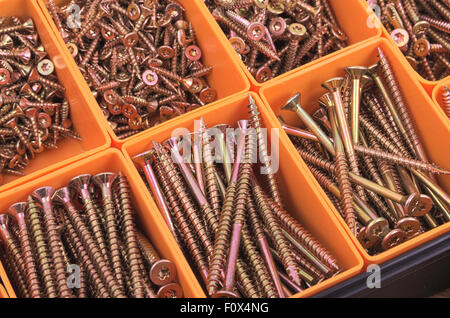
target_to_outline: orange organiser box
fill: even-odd
[[[217,37],[213,26],[207,23],[207,13],[201,7],[197,1],[189,0],[179,0],[179,2],[185,9],[186,18],[193,24],[197,37],[198,44],[203,53],[202,58],[202,63],[213,67],[212,72],[207,76],[207,80],[211,87],[217,89],[217,96],[218,100],[225,98],[232,95],[248,91],[250,87],[248,80],[240,68],[237,61],[234,58],[234,54],[222,43],[222,39]],[[125,142],[137,136],[142,135],[142,132],[131,137],[123,139],[119,139],[114,132],[107,121],[76,64],[69,52],[52,19],[47,9],[45,0],[37,0],[46,19],[48,27],[52,29],[54,35],[57,39],[58,45],[60,49],[69,61],[69,65],[74,71],[76,80],[80,85],[89,102],[96,110],[97,116],[112,138],[113,146],[120,148]],[[55,0],[56,4],[61,6],[70,2],[67,0]]]
[[[279,167],[278,176],[279,184],[287,210],[327,248],[337,259],[344,270],[341,274],[320,283],[294,296],[297,297],[308,297],[360,273],[363,265],[362,259],[346,234],[336,217],[330,210],[330,203],[325,201],[318,193],[317,186],[308,174],[307,168],[298,160],[291,148],[290,142],[286,135],[281,134],[279,142]],[[218,124],[226,123],[234,126],[239,119],[248,119],[248,94],[241,94],[221,102],[217,102],[202,111],[186,115],[175,120],[170,124],[147,133],[126,143],[122,149],[129,164],[133,166],[132,157],[152,148],[152,140],[161,142],[172,136],[171,135],[175,128],[185,128],[192,131],[194,127],[194,120],[203,117],[208,127]],[[263,105],[259,97],[255,93],[251,93],[259,108],[263,122],[263,127],[280,129],[277,120],[269,109]],[[144,191],[154,210],[158,209],[149,191]],[[196,286],[199,293],[195,296],[206,297],[197,281]],[[139,183],[142,190],[146,187],[142,179]],[[187,272],[192,276],[192,269],[186,268]],[[267,134],[273,136],[274,132],[269,130]],[[167,236],[170,232],[166,226]]]
[[[0,284],[0,298],[9,298],[9,297],[3,285]]]
[[[47,25],[37,2],[28,0],[0,0],[0,16],[18,16],[22,18],[29,17],[33,18],[34,22],[42,43],[55,65],[55,69],[59,80],[66,89],[66,95],[70,105],[70,112],[74,127],[83,139],[82,142],[67,138],[58,143],[58,149],[54,150],[48,150],[36,155],[36,158],[31,160],[24,172],[25,176],[20,177],[12,176],[4,176],[4,183],[0,187],[0,192],[10,189],[45,174],[55,170],[72,162],[88,156],[107,148],[111,143],[110,138],[96,117],[96,112],[95,107],[90,103],[85,93],[77,81],[73,70],[69,67],[70,63],[66,56],[61,51],[54,35]]]
[[[196,281],[175,241],[166,227],[164,221],[153,204],[149,201],[148,196],[137,172],[125,159],[122,153],[116,149],[109,149],[79,161],[35,180],[31,181],[17,189],[5,192],[0,195],[0,210],[2,214],[7,210],[9,206],[17,202],[26,200],[29,194],[36,189],[43,186],[51,186],[57,189],[67,185],[72,178],[82,174],[89,174],[93,175],[103,172],[113,172],[117,173],[121,171],[127,178],[129,182],[132,194],[132,198],[136,213],[136,222],[141,230],[150,240],[162,257],[172,261],[175,265],[177,269],[177,281],[183,288],[185,297],[196,297],[202,293]],[[11,298],[16,296],[6,275],[0,263],[0,276],[6,287]]]
[[[419,73],[415,71],[413,67],[407,61],[407,66],[410,72],[414,74],[419,80],[430,96],[431,96],[432,92],[436,85],[438,85],[442,83],[450,78],[450,75],[440,80],[436,81],[431,81],[424,78]],[[402,57],[406,62],[406,58],[403,53],[394,42],[386,28],[382,24],[376,16],[377,15],[373,14],[371,20],[374,25],[377,24],[380,29],[381,27],[382,33],[382,37],[387,38],[391,42],[395,49]],[[368,12],[372,11],[372,9],[366,0],[358,0],[362,2],[362,5],[366,7]],[[377,21],[375,23],[374,17]]]
[[[438,85],[434,88],[432,96],[433,100],[436,104],[440,106],[444,113],[445,114],[445,110],[443,104],[442,95],[444,87],[445,86],[447,86],[450,90],[450,78],[448,79],[447,79]],[[450,120],[450,118],[446,114],[445,116],[449,119],[447,120]],[[448,115],[450,115],[450,111],[449,113]]]
[[[356,65],[370,66],[377,62],[377,47],[381,48],[390,62],[401,87],[401,91],[406,100],[414,123],[430,161],[435,163],[448,170],[450,169],[450,123],[445,117],[444,113],[435,105],[419,83],[415,75],[410,69],[407,62],[386,38],[371,41],[297,73],[269,85],[264,86],[261,90],[262,99],[272,108],[276,115],[281,114],[288,124],[297,126],[302,124],[293,112],[280,110],[291,96],[299,92],[301,93],[301,104],[311,113],[318,108],[318,98],[327,91],[320,86],[325,81],[333,77],[344,75],[344,67]],[[318,183],[314,181],[317,196],[331,206],[333,211],[348,234],[352,239],[368,265],[372,263],[380,264],[442,234],[450,231],[450,222],[418,236],[398,246],[375,256],[370,256],[364,249],[353,235]],[[450,176],[442,176],[437,179],[444,190],[450,193]],[[296,160],[303,169],[308,169],[301,158],[297,153]],[[296,152],[295,147],[291,144],[287,147],[290,153]],[[307,179],[315,179],[308,170]],[[283,131],[282,135],[286,136]]]
[[[249,71],[229,42],[226,36],[202,0],[194,0],[202,3],[202,10],[207,12],[208,16],[208,23],[213,26],[217,37],[228,49],[233,52],[234,56],[249,79],[253,90],[257,91],[265,84],[272,83],[278,79],[283,78],[317,63],[332,57],[342,51],[346,51],[350,48],[355,46],[370,39],[381,37],[381,31],[378,27],[373,27],[369,19],[371,11],[371,9],[361,3],[360,0],[329,0],[334,11],[338,22],[341,28],[348,37],[349,46],[341,50],[332,53],[319,59],[312,61],[286,73],[280,75],[264,83],[259,83]]]

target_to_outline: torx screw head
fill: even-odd
[[[191,45],[186,48],[185,53],[186,57],[191,61],[197,61],[201,59],[202,53],[201,49],[197,46],[195,45]]]
[[[170,283],[160,288],[157,293],[158,298],[182,298],[183,296],[183,291],[180,285],[176,283]]]
[[[3,68],[0,68],[0,85],[4,85],[8,84],[11,78],[11,74],[10,73],[7,69]]]
[[[422,39],[418,39],[414,44],[414,52],[417,56],[422,57],[424,57],[428,55],[430,51],[431,47],[431,46],[430,42],[426,39],[424,38],[420,38]]]
[[[272,18],[269,25],[269,30],[271,34],[275,37],[280,36],[284,33],[287,27],[287,25],[285,19],[281,17],[275,17],[277,18]]]
[[[174,264],[170,261],[165,259],[161,259],[153,264],[150,270],[150,278],[153,283],[159,286],[165,285],[174,281],[176,276],[176,268]]]
[[[265,27],[262,23],[256,22],[254,22],[249,24],[247,30],[247,34],[251,40],[258,41],[260,41],[265,35]]]
[[[43,76],[47,76],[53,73],[54,69],[54,65],[52,61],[48,59],[44,59],[38,63],[37,68],[38,72]]]

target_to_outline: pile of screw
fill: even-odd
[[[307,1],[297,0],[205,0],[205,3],[228,37],[230,42],[245,64],[250,72],[258,82],[264,82],[314,60],[347,46],[347,37],[339,26],[331,6],[328,0],[311,0]]]
[[[174,117],[212,102],[216,99],[216,91],[207,84],[205,77],[212,71],[212,67],[203,65],[201,61],[202,51],[198,46],[194,29],[191,23],[185,20],[183,7],[174,0],[150,0],[133,2],[120,0],[72,1],[65,7],[59,8],[50,0],[47,5],[55,23],[111,126],[119,139],[126,138]],[[75,5],[82,9],[79,11],[80,25],[74,25],[72,12]]]
[[[450,90],[448,86],[444,86],[442,91],[441,100],[443,108],[448,118],[450,118]]]
[[[46,149],[56,149],[58,141],[65,137],[82,140],[71,128],[70,111],[69,103],[65,97],[65,89],[58,81],[57,77],[54,73],[54,66],[40,41],[32,19],[30,18],[23,21],[18,17],[0,17],[0,159],[0,184],[4,174],[21,176],[31,159]]]
[[[28,201],[15,203],[8,210],[8,214],[0,214],[0,231],[1,259],[18,296],[35,298],[46,297],[82,298],[93,297],[105,298],[119,297],[153,298],[158,297],[182,297],[181,287],[175,282],[176,269],[172,262],[160,258],[148,240],[136,228],[130,190],[126,177],[121,173],[101,173],[95,176],[81,175],[73,178],[68,185],[55,191],[52,187],[44,187],[37,189],[28,197]],[[155,286],[159,289],[157,293],[153,292]]]
[[[183,143],[177,136],[161,143],[153,142],[153,149],[134,158],[138,166],[142,168],[155,199],[169,227],[182,248],[186,251],[204,283],[209,297],[287,297],[338,273],[340,269],[335,258],[305,229],[285,210],[274,174],[270,165],[257,107],[250,96],[250,120],[240,120],[236,131],[228,125],[218,125],[207,129],[202,118],[199,129],[183,137]],[[269,174],[256,176],[254,172],[259,171],[256,163],[257,147],[262,158],[261,165]],[[190,152],[181,154],[180,147],[185,141]],[[263,179],[268,188],[267,193],[258,179]],[[236,152],[235,160],[231,159]]]
[[[349,227],[369,253],[377,254],[450,220],[450,196],[437,184],[433,174],[450,174],[437,166],[429,163],[410,116],[407,105],[389,62],[380,48],[379,51],[379,63],[369,68],[358,66],[345,68],[346,77],[330,79],[321,85],[329,91],[319,99],[319,109],[312,117],[301,107],[299,93],[290,99],[283,109],[295,111],[309,131],[303,130],[283,123],[283,127],[290,136],[298,151]]]
[[[418,73],[428,80],[435,81],[450,75],[450,41],[449,37],[450,29],[450,1],[430,0],[367,0],[372,7],[376,5],[380,6],[381,16],[381,21],[397,45],[404,53],[408,61]]]

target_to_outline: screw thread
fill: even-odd
[[[210,143],[210,138],[206,130],[202,134],[202,147],[203,163],[205,179],[206,193],[211,207],[208,214],[204,214],[203,217],[206,223],[211,231],[211,233],[215,233],[218,227],[219,216],[221,207],[221,194],[216,180],[215,169],[213,162],[213,160]]]
[[[199,215],[198,211],[191,198],[177,168],[168,153],[168,150],[163,147],[159,147],[157,153],[161,166],[173,188],[184,210],[187,215],[205,250],[207,255],[210,256],[214,250],[206,228],[204,225],[202,220]]]
[[[401,139],[398,133],[394,129],[386,117],[383,113],[380,105],[377,98],[374,96],[365,95],[364,100],[365,104],[368,106],[372,113],[376,118],[381,126],[388,136],[390,136],[393,142],[399,149],[404,156],[410,156]]]
[[[227,251],[229,247],[229,241],[231,233],[232,221],[232,216],[234,208],[234,204],[236,193],[236,184],[232,182],[229,185],[227,189],[219,220],[219,224],[215,233],[214,250],[210,263],[209,269],[207,289],[209,294],[212,295],[219,289],[222,279],[222,273],[224,269],[227,256]]]
[[[129,266],[129,273],[133,294],[138,298],[144,298],[145,292],[141,282],[142,282],[142,276],[140,271],[140,267],[142,263],[140,255],[139,242],[139,234],[136,230],[136,226],[134,220],[134,216],[131,203],[130,190],[128,181],[121,171],[118,175],[118,189],[119,215],[120,213],[122,231],[124,239],[126,255]]]
[[[89,255],[87,251],[93,252],[90,247],[94,247],[91,242],[85,248],[86,244],[81,239],[83,236],[86,237],[86,233],[89,233],[86,228],[80,227],[82,221],[78,215],[74,217],[69,215],[72,213],[69,211],[68,217],[65,220],[64,224],[67,232],[67,238],[74,250],[75,254],[80,261],[81,265],[86,273],[87,273],[92,284],[95,288],[95,293],[100,297],[104,298],[108,298],[109,294],[99,273],[102,273],[96,267],[91,260],[92,256]],[[84,234],[80,236],[80,230]],[[98,250],[98,252],[94,254],[99,254]]]
[[[3,259],[5,267],[7,271],[8,276],[16,289],[17,294],[21,297],[25,298],[29,298],[30,296],[26,287],[26,282],[23,275],[21,274],[19,269],[17,263],[13,260],[8,248],[6,246],[6,251],[1,250],[3,251],[0,252],[5,253],[5,258]]]
[[[253,282],[253,280],[251,276],[246,269],[248,266],[242,259],[238,259],[236,265],[236,270],[237,280],[239,285],[247,298],[260,298],[261,296],[257,288]]]
[[[338,271],[340,268],[334,256],[330,254],[326,248],[322,246],[320,242],[307,230],[295,219],[284,210],[272,204],[273,211],[283,227],[298,241],[304,246],[320,260],[333,270]]]
[[[450,119],[450,91],[448,87],[446,86],[444,86],[442,94],[442,103],[446,114]]]
[[[50,298],[57,298],[57,293],[56,286],[53,274],[53,270],[54,272],[52,261],[49,255],[48,247],[46,243],[47,239],[46,235],[42,226],[41,211],[31,198],[28,201],[28,211],[29,229],[35,245],[37,253],[37,262],[41,279],[43,283],[46,296]]]
[[[420,156],[423,160],[422,154],[424,153],[417,134],[405,103],[401,94],[399,85],[394,75],[393,71],[389,62],[383,52],[379,48],[379,54],[381,70],[387,83],[388,88],[398,109],[399,115],[405,126],[406,131],[409,138],[412,142],[418,156]]]
[[[264,166],[265,166],[267,179],[269,183],[269,189],[271,196],[278,205],[283,206],[281,195],[278,186],[275,176],[271,166],[267,151],[267,145],[264,136],[262,132],[262,127],[259,115],[260,114],[256,105],[254,102],[250,102],[248,106],[251,119],[251,125],[255,128],[260,157]],[[249,139],[253,139],[253,136],[249,136]],[[252,151],[254,146],[252,146]],[[252,155],[252,153],[249,154]]]
[[[189,251],[191,256],[195,263],[203,278],[206,279],[206,275],[202,273],[207,273],[208,269],[206,258],[194,234],[188,221],[184,215],[184,212],[177,198],[176,194],[163,170],[159,160],[155,155],[155,171],[166,198],[168,205],[183,239]]]
[[[19,222],[19,230],[18,235],[20,242],[23,257],[23,261],[25,270],[29,293],[32,298],[41,298],[41,290],[40,283],[38,275],[37,266],[36,268],[34,253],[29,231],[27,226],[20,226]]]
[[[353,206],[352,187],[349,179],[349,175],[348,164],[344,154],[337,154],[335,158],[335,167],[338,184],[341,194],[341,201],[345,216],[345,221],[353,233],[356,234],[356,215]]]
[[[383,132],[376,127],[364,114],[360,114],[360,122],[362,127],[366,130],[369,135],[374,137],[384,148],[388,150],[388,152],[393,153],[399,156],[403,155],[396,144],[394,144],[385,136]]]
[[[107,243],[109,246],[110,256],[110,260],[113,272],[114,272],[116,281],[120,287],[122,293],[124,293],[124,277],[121,258],[120,249],[120,239],[116,223],[115,215],[115,211],[112,199],[110,196],[103,196],[103,207],[105,220],[104,225],[105,230],[106,234]],[[120,198],[122,198],[122,193],[118,193]],[[119,188],[119,192],[122,190]]]
[[[265,296],[269,298],[277,298],[278,296],[277,292],[275,288],[264,261],[253,242],[251,238],[250,231],[246,225],[242,228],[241,237],[242,240],[241,245],[244,254],[252,268],[252,272],[257,281]]]
[[[282,232],[281,227],[276,218],[269,205],[266,197],[259,185],[253,184],[252,188],[257,206],[260,214],[269,232],[272,237],[275,248],[280,255],[282,259],[283,266],[291,279],[300,286],[301,280],[298,272],[298,268],[296,263],[292,252],[289,248],[288,242],[284,236]]]
[[[66,280],[66,267],[64,262],[64,258],[61,252],[60,245],[62,244],[56,218],[55,217],[54,212],[52,208],[46,209],[44,208],[43,218],[45,226],[47,230],[47,237],[49,249],[50,254],[53,261],[56,284],[59,296],[65,298],[69,298],[73,297],[72,291],[68,288]]]

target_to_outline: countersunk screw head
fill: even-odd
[[[272,18],[269,25],[269,30],[271,34],[275,37],[281,36],[285,31],[287,27],[287,25],[285,19],[281,17],[275,17],[277,18]]]
[[[202,53],[201,49],[197,46],[195,45],[191,45],[186,48],[185,53],[186,57],[191,61],[197,61],[201,59]]]
[[[157,295],[160,298],[182,298],[183,296],[183,291],[180,285],[175,283],[171,283],[162,287],[158,290]]]
[[[38,63],[37,68],[38,72],[43,76],[47,76],[53,73],[54,69],[54,65],[52,61],[48,59],[43,59],[45,60],[42,60]]]
[[[0,68],[0,85],[4,85],[8,84],[11,78],[11,74],[10,73],[7,69],[3,68]]]
[[[422,57],[424,57],[428,55],[430,51],[431,47],[431,46],[428,40],[424,38],[420,38],[422,39],[418,39],[414,44],[414,52],[417,56]]]
[[[176,268],[174,264],[169,260],[161,259],[153,264],[150,270],[150,278],[153,283],[159,286],[162,286],[174,281],[176,276]]]

